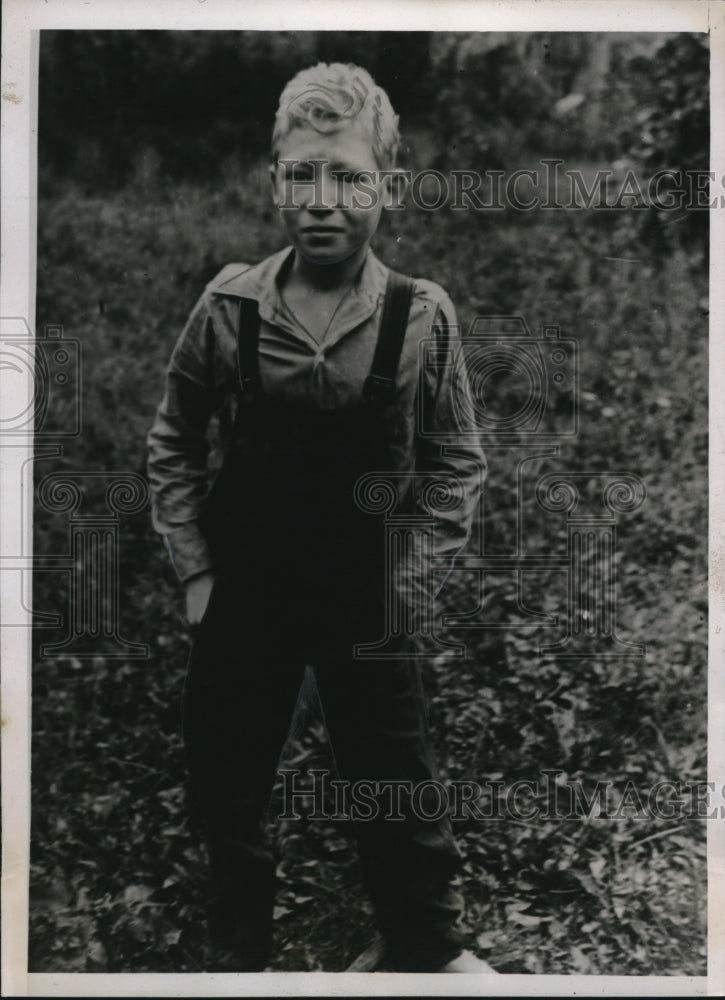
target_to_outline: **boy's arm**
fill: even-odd
[[[207,460],[210,446],[207,437],[209,419],[216,406],[215,377],[215,336],[206,292],[195,307],[174,349],[167,369],[165,392],[148,437],[148,474],[153,500],[152,518],[155,529],[162,534],[179,580],[186,582],[212,570],[211,555],[199,523],[202,505],[208,491]]]
[[[435,520],[432,550],[411,553],[407,564],[399,566],[399,584],[403,587],[408,602],[413,602],[417,612],[439,593],[451,571],[456,557],[468,542],[479,507],[487,466],[471,406],[464,403],[470,396],[470,386],[454,308],[448,296],[444,295],[439,302],[431,333],[441,346],[440,355],[452,363],[424,366],[421,377],[416,445],[416,471],[420,473],[417,494],[417,509],[422,514],[432,514]],[[450,504],[443,502],[424,504],[424,486],[438,475],[445,481],[455,477]],[[433,566],[425,564],[432,553],[437,557]]]

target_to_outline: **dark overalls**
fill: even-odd
[[[413,655],[378,661],[353,657],[355,643],[376,641],[384,636],[384,543],[381,520],[357,509],[353,497],[354,482],[365,472],[389,469],[386,401],[361,398],[359,406],[339,411],[289,410],[267,400],[257,384],[254,401],[241,406],[233,441],[210,499],[205,522],[218,573],[191,655],[184,702],[185,735],[192,799],[205,826],[222,921],[233,927],[241,969],[263,969],[271,941],[275,862],[263,832],[263,822],[305,667],[313,667],[338,772],[343,781],[385,782],[378,819],[353,823],[366,884],[387,950],[386,967],[403,971],[432,971],[459,954],[463,944],[456,925],[461,903],[450,885],[460,859],[447,818],[435,821],[415,817],[405,793],[401,798],[404,820],[388,820],[391,780],[422,782],[436,777],[427,731],[418,662]]]

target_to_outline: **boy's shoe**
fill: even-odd
[[[253,959],[241,953],[238,949],[234,948],[224,950],[215,947],[208,949],[204,962],[204,970],[209,973],[240,972],[248,973],[266,971],[267,967],[264,959]]]
[[[216,899],[208,908],[207,936],[204,966],[207,972],[257,972],[265,970],[269,957],[269,942],[260,940],[259,935],[250,933],[250,929],[233,911],[229,905]]]
[[[453,973],[499,975],[497,971],[485,961],[476,957],[472,952],[466,950],[437,970],[436,973]],[[385,947],[382,940],[378,939],[360,954],[346,970],[348,972],[368,972],[383,971],[385,967]]]
[[[370,972],[379,971],[385,955],[385,947],[381,939],[378,938],[365,950],[358,956],[346,970],[348,972]]]
[[[454,973],[495,975],[500,974],[485,961],[477,957],[469,951],[463,951],[459,956],[447,963],[438,970],[439,973]]]

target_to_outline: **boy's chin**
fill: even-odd
[[[322,265],[331,265],[344,262],[355,255],[359,248],[357,247],[335,248],[312,248],[301,243],[295,242],[295,249],[308,263]]]

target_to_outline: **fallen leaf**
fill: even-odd
[[[578,946],[572,946],[570,952],[575,970],[582,974],[586,974],[592,972],[592,964],[590,960]]]
[[[153,890],[149,887],[145,885],[131,885],[126,888],[123,894],[124,902],[128,905],[134,905],[146,901],[151,895]]]
[[[599,879],[606,865],[606,859],[599,857],[590,862],[589,865],[590,870],[595,879]]]
[[[534,928],[539,926],[545,918],[516,911],[509,914],[509,921],[520,926],[528,928]]]
[[[510,917],[513,912],[525,910],[531,906],[531,902],[524,900],[515,900],[506,904],[506,912]]]

